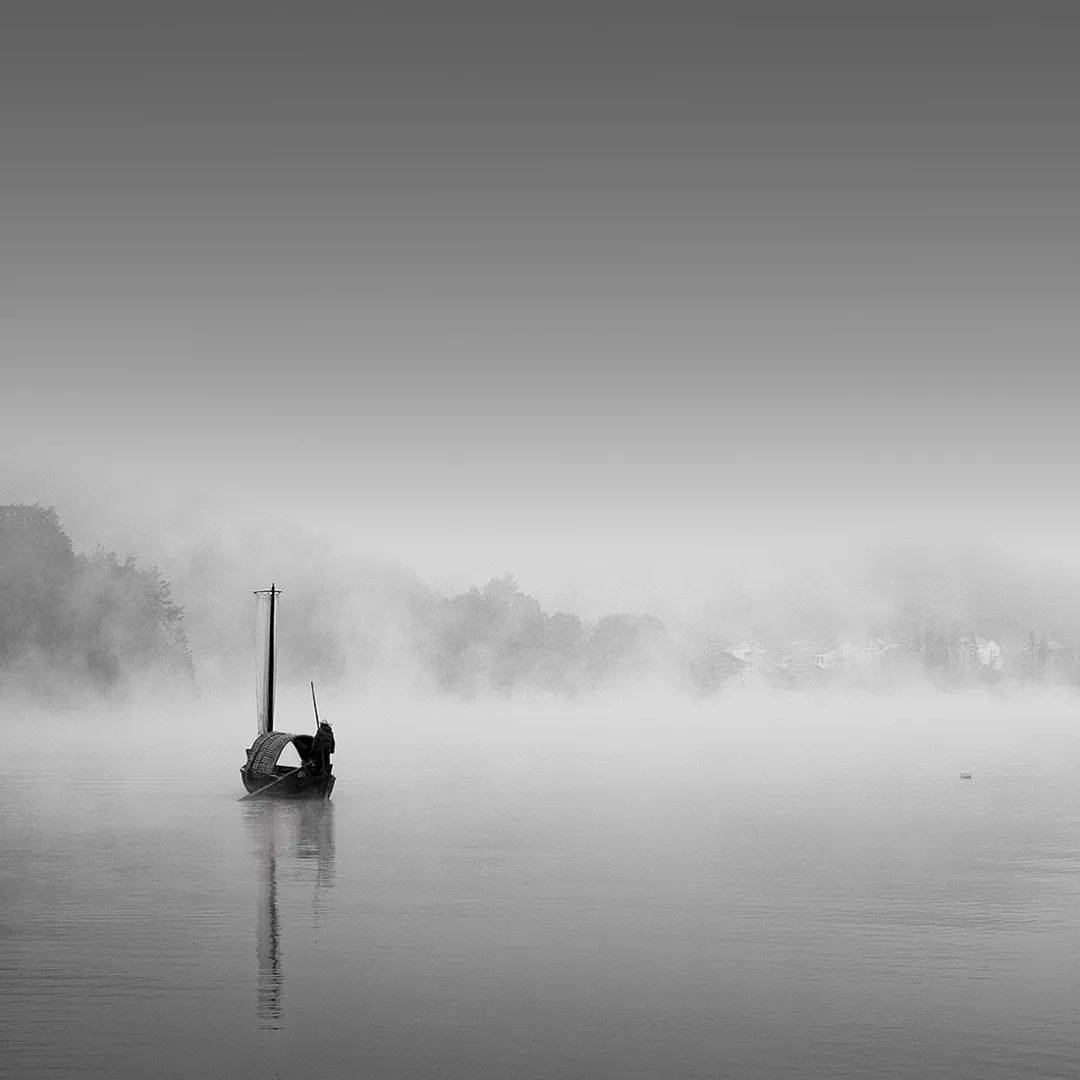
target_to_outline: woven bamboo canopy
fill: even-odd
[[[311,756],[312,735],[273,731],[257,736],[249,751],[249,772],[252,779],[270,781],[275,779],[278,775],[275,770],[279,759],[288,745],[294,745],[302,762]]]

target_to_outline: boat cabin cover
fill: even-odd
[[[254,781],[269,783],[291,769],[277,764],[286,747],[292,744],[295,748],[301,762],[306,761],[311,757],[313,739],[312,735],[272,731],[257,736],[247,754],[247,769],[249,777]]]

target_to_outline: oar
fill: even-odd
[[[237,801],[244,801],[260,794],[273,787],[277,784],[299,772],[303,766],[299,766],[282,775],[263,787],[252,792],[250,792],[239,798]]]

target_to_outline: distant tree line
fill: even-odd
[[[843,574],[827,569],[756,589],[744,584],[708,598],[695,618],[671,630],[653,616],[617,612],[589,622],[567,611],[548,612],[508,575],[448,597],[427,587],[403,567],[347,563],[323,549],[275,543],[271,567],[252,568],[248,548],[209,547],[172,568],[172,576],[191,603],[189,616],[173,601],[169,582],[156,569],[99,548],[87,554],[76,553],[54,510],[35,505],[0,505],[0,684],[36,675],[42,686],[79,679],[104,689],[148,673],[191,680],[194,672],[190,632],[203,678],[238,687],[249,680],[252,652],[248,587],[265,584],[284,564],[287,607],[279,638],[282,679],[345,679],[382,671],[463,697],[487,691],[573,695],[635,679],[655,679],[707,693],[739,677],[766,678],[790,687],[856,680],[894,685],[913,677],[945,684],[1015,679],[1080,683],[1080,579],[1066,571],[1019,565],[999,555],[898,550],[846,563]]]
[[[0,507],[0,679],[16,670],[56,681],[83,679],[103,690],[114,686],[127,675],[146,673],[192,678],[193,662],[184,630],[182,609],[173,602],[169,585],[154,567],[141,568],[131,556],[123,558],[99,548],[88,555],[76,553],[54,510],[36,505],[13,504]]]
[[[423,663],[441,689],[469,695],[487,686],[502,691],[525,689],[566,694],[597,687],[626,676],[648,674],[663,668],[673,651],[664,626],[650,615],[612,614],[589,626],[571,612],[546,613],[536,599],[520,591],[512,576],[504,576],[451,598],[433,598],[420,620],[417,648]]]

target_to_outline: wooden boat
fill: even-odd
[[[247,750],[248,759],[240,771],[245,788],[250,796],[290,799],[329,799],[336,779],[332,773],[313,775],[307,767],[292,768],[278,764],[281,755],[290,743],[294,746],[301,761],[307,762],[311,757],[312,735],[270,731],[257,736],[251,748]]]
[[[257,735],[240,770],[247,794],[241,798],[328,799],[335,783],[331,765],[325,772],[316,772],[311,764],[313,735],[275,731],[276,667],[276,620],[278,591],[273,583],[270,589],[256,591],[256,677]],[[282,754],[291,744],[303,765],[291,767],[278,763]]]
[[[973,776],[971,772],[960,772],[960,780],[972,780]]]

